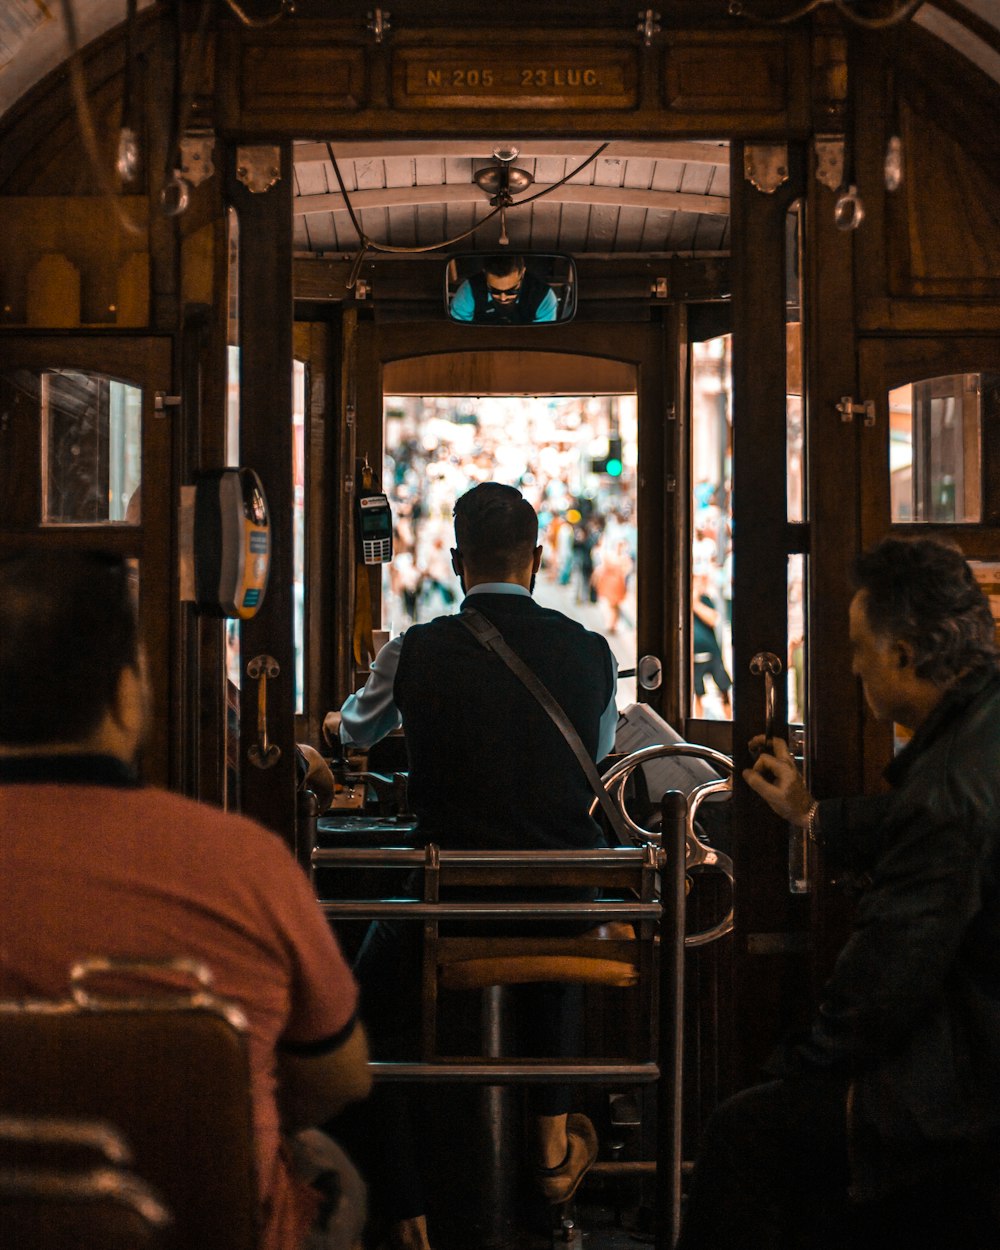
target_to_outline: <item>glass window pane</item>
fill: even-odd
[[[140,524],[141,438],[142,390],[103,375],[65,370],[50,370],[38,375],[41,422],[42,522],[49,524]]]
[[[725,336],[691,344],[692,551],[691,624],[692,682],[691,714],[697,718],[730,719],[732,647],[731,626],[732,574],[732,429],[731,336]]]
[[[982,520],[981,465],[982,394],[984,387],[995,387],[999,381],[996,374],[964,373],[909,383],[889,391],[889,463],[892,522],[975,523]]]
[[[787,519],[791,524],[805,521],[804,450],[804,405],[803,368],[804,346],[802,312],[801,258],[803,217],[801,203],[797,201],[786,216],[786,440]]]
[[[296,715],[303,715],[305,710],[304,681],[305,632],[305,468],[305,419],[306,365],[298,360],[293,360],[293,638],[295,665],[294,696]]]

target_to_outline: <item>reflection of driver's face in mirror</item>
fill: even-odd
[[[450,305],[450,314],[454,319],[481,324],[528,324],[556,321],[558,301],[549,284],[528,269],[522,256],[516,255],[488,257],[484,262],[482,270],[473,274],[459,285]]]
[[[522,266],[507,274],[496,274],[487,269],[485,273],[487,290],[491,299],[503,303],[517,299],[522,288],[525,271]]]

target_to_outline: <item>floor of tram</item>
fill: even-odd
[[[633,1087],[637,1098],[625,1095],[639,1122],[617,1127],[613,1122],[615,1094],[579,1086],[576,1104],[590,1116],[601,1143],[597,1166],[586,1175],[573,1200],[561,1206],[548,1206],[535,1186],[528,1154],[524,1090],[508,1086],[497,1092],[480,1086],[454,1085],[413,1090],[411,1110],[420,1135],[422,1171],[428,1199],[428,1222],[434,1250],[631,1250],[654,1243],[655,1176],[649,1171],[615,1175],[603,1169],[612,1161],[630,1162],[655,1156],[654,1110],[655,1094],[653,1086]]]

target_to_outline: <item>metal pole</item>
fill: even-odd
[[[685,866],[687,799],[683,792],[670,789],[662,798],[662,843],[666,853],[661,885],[662,916],[660,921],[659,1082],[657,1096],[657,1114],[656,1250],[673,1250],[680,1233],[681,1195],[683,1074],[683,1012],[684,990]]]

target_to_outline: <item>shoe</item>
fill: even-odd
[[[543,1195],[550,1204],[562,1204],[573,1196],[586,1172],[596,1160],[598,1152],[598,1140],[593,1125],[587,1117],[581,1114],[570,1114],[567,1119],[567,1157],[561,1166],[554,1170],[539,1170],[536,1174],[539,1187]]]

